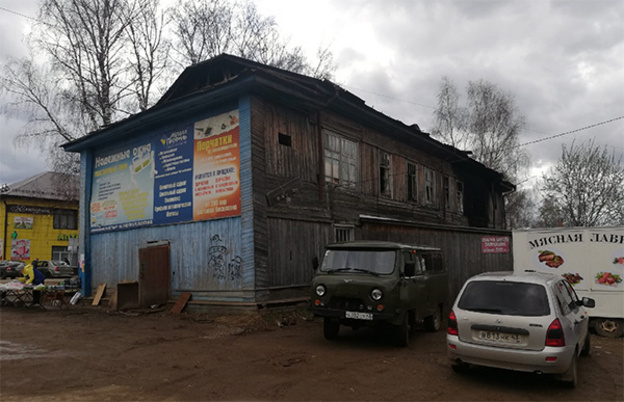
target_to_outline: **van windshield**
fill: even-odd
[[[396,252],[392,250],[327,250],[324,257],[320,270],[326,272],[369,272],[373,274],[388,274],[393,272],[395,264]]]

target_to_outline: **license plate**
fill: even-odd
[[[345,313],[345,317],[348,318],[362,320],[373,320],[373,315],[372,313],[358,312],[354,312],[346,311]]]
[[[521,342],[520,334],[515,334],[505,333],[490,331],[479,331],[479,339],[484,340],[516,344]]]

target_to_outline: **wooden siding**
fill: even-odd
[[[416,225],[401,224],[396,222],[363,222],[361,232],[362,239],[395,241],[404,243],[439,247],[444,251],[446,264],[449,275],[449,292],[450,300],[453,300],[466,280],[479,273],[494,271],[513,271],[513,259],[511,249],[508,253],[492,254],[482,254],[481,249],[481,237],[486,236],[512,236],[510,231],[494,231],[478,229],[468,230],[457,228],[428,226],[430,227],[420,227]]]
[[[228,218],[218,220],[152,227],[105,233],[91,236],[92,285],[106,283],[109,289],[114,289],[117,283],[127,280],[134,281],[138,280],[139,259],[139,249],[154,243],[166,243],[170,245],[171,287],[172,293],[177,294],[186,291],[192,292],[195,300],[221,298],[243,301],[253,300],[254,275],[253,261],[245,261],[242,256],[244,253],[241,238],[241,218]]]
[[[274,218],[269,220],[269,235],[272,240],[269,250],[269,281],[272,287],[303,286],[309,286],[313,274],[312,263],[313,257],[322,258],[324,248],[326,244],[333,241],[333,231],[331,225],[321,223]]]

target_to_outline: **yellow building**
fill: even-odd
[[[36,258],[40,260],[67,260],[73,265],[77,265],[78,213],[79,205],[78,198],[79,180],[77,176],[62,173],[44,172],[13,184],[3,185],[0,189],[0,227],[2,231],[0,241],[0,259],[30,262]]]

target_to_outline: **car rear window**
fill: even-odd
[[[550,314],[550,310],[546,290],[542,285],[535,284],[505,281],[471,281],[466,287],[458,303],[458,307],[464,310],[496,314],[520,316],[544,316]]]

